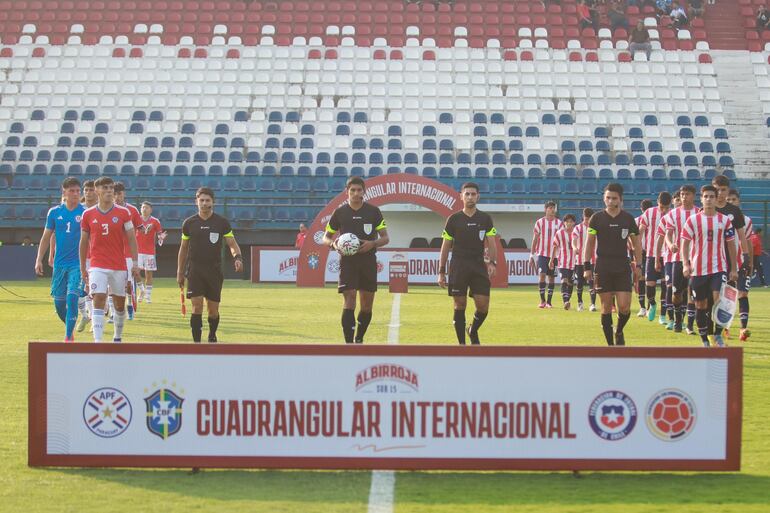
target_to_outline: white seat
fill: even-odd
[[[467,37],[468,33],[466,27],[459,26],[454,28],[454,36],[456,37],[460,37],[464,38]]]
[[[148,29],[147,25],[142,23],[143,24],[139,24],[135,25],[134,29],[134,33],[140,34],[144,34],[148,33]]]
[[[518,31],[518,37],[521,38],[531,38],[532,36],[532,31],[530,28],[526,27],[520,27]]]

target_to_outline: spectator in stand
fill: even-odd
[[[618,28],[622,28],[628,30],[629,26],[628,19],[626,18],[624,6],[620,0],[617,0],[610,5],[607,13],[610,23],[610,27],[613,32]]]
[[[672,8],[669,14],[671,21],[671,27],[678,30],[685,28],[689,24],[689,20],[685,9],[676,1],[672,3]]]
[[[631,32],[629,39],[629,49],[632,59],[637,51],[645,51],[648,60],[650,59],[652,47],[649,33],[644,24],[643,20],[639,20],[635,28]]]
[[[754,270],[758,277],[762,286],[766,288],[769,286],[766,283],[762,261],[761,259],[763,254],[762,241],[762,229],[757,227],[749,238],[752,249],[754,268]]]
[[[703,16],[704,10],[703,0],[689,0],[689,19],[693,19],[697,17]]]
[[[672,6],[672,0],[655,0],[656,13],[658,17],[667,15],[671,12]]]
[[[770,13],[765,5],[759,7],[756,19],[756,27],[759,32],[762,32],[770,27]]]
[[[296,237],[295,244],[295,248],[301,249],[304,243],[307,233],[307,229],[304,223],[299,224],[299,231]]]
[[[598,31],[598,15],[595,9],[589,7],[588,0],[579,0],[577,7],[577,12],[580,19],[579,21],[581,30],[590,27],[594,29],[594,31]]]

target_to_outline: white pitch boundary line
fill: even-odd
[[[373,471],[372,473],[368,506],[368,513],[393,513],[394,508],[395,474],[393,471]],[[390,322],[388,326],[388,333],[387,344],[396,346],[399,342],[400,312],[401,294],[396,292],[393,297]]]

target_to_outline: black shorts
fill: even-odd
[[[673,282],[673,262],[669,262],[664,264],[664,279],[666,283],[666,286],[671,286]]]
[[[573,269],[563,268],[559,268],[560,276],[562,280],[566,280],[567,282],[572,283],[574,275],[574,271]]]
[[[632,278],[632,274],[629,266],[626,270],[600,271],[598,269],[594,276],[594,287],[597,293],[622,292],[631,292],[633,287]]]
[[[200,270],[190,269],[187,274],[187,290],[186,297],[189,298],[204,296],[208,301],[221,302],[221,292],[224,278],[220,270],[210,268],[205,270]]]
[[[377,262],[376,253],[370,252],[365,254],[340,258],[340,268],[338,286],[338,292],[341,293],[348,290],[360,290],[370,292],[377,292]]]
[[[538,269],[538,274],[544,274],[550,277],[555,276],[555,269],[550,269],[549,264],[551,258],[544,256],[538,256],[537,258],[536,265]]]
[[[672,292],[675,294],[686,293],[686,289],[688,285],[688,279],[684,277],[683,270],[683,263],[680,261],[674,261],[672,267]]]
[[[697,301],[707,300],[713,298],[713,292],[721,289],[722,284],[727,282],[727,274],[723,272],[700,276],[692,277],[689,284],[693,298]]]
[[[646,261],[645,273],[645,277],[646,281],[651,282],[656,282],[663,278],[662,272],[655,269],[656,257],[647,257]]]
[[[468,294],[472,296],[476,295],[489,296],[491,285],[486,265],[483,260],[467,260],[459,258],[453,258],[450,263],[449,277],[448,282],[448,294],[451,296],[464,296]]]
[[[751,276],[748,276],[744,267],[739,271],[738,276],[737,289],[741,292],[749,292],[751,285]]]

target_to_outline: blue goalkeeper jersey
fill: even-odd
[[[54,231],[56,243],[55,254],[54,267],[67,267],[79,265],[79,247],[81,230],[80,222],[85,209],[83,205],[79,203],[72,211],[67,208],[66,204],[63,203],[50,209],[47,216],[45,228]]]

